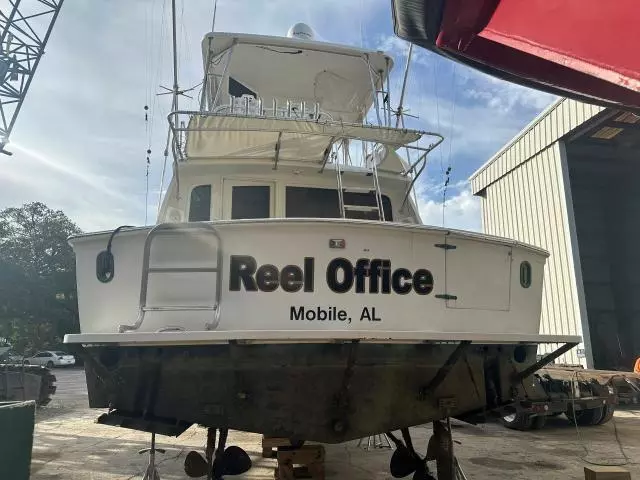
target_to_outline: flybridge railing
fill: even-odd
[[[277,140],[274,146],[274,169],[278,168],[280,147],[283,134],[293,134],[297,136],[328,136],[326,149],[318,162],[320,174],[328,164],[334,164],[339,172],[347,167],[363,168],[367,174],[372,174],[376,177],[375,188],[377,196],[381,195],[377,181],[378,167],[387,158],[389,147],[395,150],[405,149],[408,158],[403,162],[404,168],[396,173],[411,179],[409,183],[401,207],[401,211],[405,207],[415,183],[426,167],[428,153],[435,149],[445,139],[440,134],[429,132],[415,132],[423,136],[430,136],[435,140],[425,147],[405,141],[395,141],[387,139],[382,135],[378,138],[370,133],[406,133],[410,130],[345,123],[333,121],[330,115],[320,110],[317,103],[309,110],[304,102],[287,101],[282,108],[275,102],[271,102],[271,109],[265,109],[261,101],[252,97],[253,102],[245,97],[232,100],[228,105],[219,105],[213,112],[191,111],[177,111],[169,114],[168,118],[173,141],[171,142],[174,161],[174,173],[179,192],[178,161],[186,161],[186,134],[193,132],[212,132],[235,131],[266,132],[277,133]],[[285,120],[276,126],[251,126],[246,128],[236,125],[230,127],[220,126],[192,125],[192,118],[208,119],[206,118],[229,117],[250,119]],[[301,122],[317,124],[324,128],[299,128]],[[410,152],[414,152],[417,159],[412,162]]]
[[[333,121],[332,115],[320,109],[320,104],[317,102],[311,104],[308,102],[290,99],[280,100],[274,98],[271,102],[264,102],[262,98],[249,95],[244,95],[240,97],[230,96],[230,101],[226,104],[216,106],[211,112],[215,114],[228,114],[250,116],[273,118],[282,118],[313,121]]]

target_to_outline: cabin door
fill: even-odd
[[[275,216],[274,200],[275,182],[252,181],[250,180],[231,180],[223,179],[223,219],[251,219],[270,218]]]
[[[449,242],[456,248],[447,249],[445,254],[446,286],[447,293],[455,298],[447,299],[447,308],[454,308],[505,311],[510,309],[512,249],[510,246],[493,244],[472,239],[455,238]]]

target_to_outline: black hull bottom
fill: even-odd
[[[539,391],[531,382],[516,381],[513,376],[536,362],[536,345],[482,345],[462,343],[432,344],[374,344],[353,342],[328,344],[283,344],[279,345],[233,344],[201,346],[162,346],[146,347],[95,345],[82,347],[78,353],[84,356],[90,406],[94,408],[111,408],[123,413],[130,420],[118,424],[141,430],[162,432],[161,424],[180,427],[169,431],[178,434],[191,424],[253,432],[292,439],[336,443],[420,424],[450,416],[457,417],[506,405],[524,394],[523,388],[528,388],[527,397],[534,399]]]

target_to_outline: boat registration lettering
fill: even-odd
[[[426,269],[417,269],[413,271],[403,267],[393,270],[390,259],[358,259],[354,264],[346,258],[335,258],[328,263],[325,277],[328,288],[335,293],[346,293],[352,291],[358,294],[388,294],[393,293],[403,295],[413,293],[426,296],[432,292],[434,280],[431,272]],[[233,291],[262,292],[273,292],[279,288],[286,292],[293,293],[301,290],[314,293],[315,257],[305,257],[302,266],[286,265],[280,269],[271,263],[259,266],[254,257],[247,255],[231,255],[230,262],[229,290]]]

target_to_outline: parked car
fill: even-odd
[[[30,357],[24,358],[24,364],[29,365],[29,364],[46,366],[48,368],[67,366],[71,366],[75,364],[75,358],[74,356],[61,351],[41,351]]]

